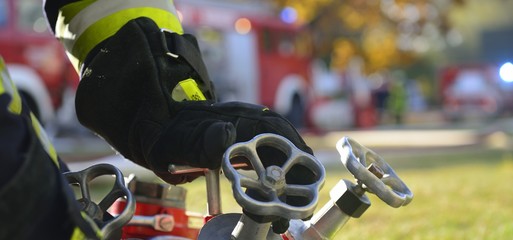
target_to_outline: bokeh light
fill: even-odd
[[[295,9],[291,7],[286,7],[281,11],[280,16],[281,20],[287,23],[293,23],[297,21],[298,17],[296,9]]]
[[[237,33],[242,34],[246,34],[250,32],[252,27],[251,24],[250,20],[246,18],[239,18],[235,23],[235,29]]]
[[[508,62],[504,64],[500,67],[499,73],[502,80],[508,82],[513,82],[513,64],[510,62]]]

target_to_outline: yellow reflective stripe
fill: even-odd
[[[8,79],[7,72],[5,70],[5,65],[2,57],[0,55],[0,95],[4,94],[5,90],[6,92],[4,85],[4,79]]]
[[[11,101],[8,106],[8,110],[12,113],[17,115],[21,114],[22,108],[22,103],[20,95],[6,70],[5,65],[2,58],[0,58],[0,95],[4,94],[5,93],[11,96],[12,97]]]
[[[56,166],[60,168],[60,165],[59,165],[57,153],[53,145],[48,137],[46,133],[43,129],[41,125],[33,113],[31,111],[30,115],[33,128],[39,140],[43,146],[45,150],[52,160]]]
[[[77,71],[88,52],[95,46],[102,41],[111,36],[127,22],[132,19],[145,16],[154,20],[160,28],[165,28],[181,34],[183,30],[177,16],[176,10],[172,0],[111,0],[107,1],[93,0],[84,0],[68,4],[60,9],[59,15],[55,26],[56,37],[59,38],[66,48],[69,56]],[[85,35],[94,35],[92,36],[83,36]],[[85,42],[86,46],[82,46]]]
[[[21,114],[22,108],[22,103],[21,98],[18,91],[16,89],[15,85],[11,82],[10,84],[13,90],[12,93],[12,99],[8,107],[8,110],[13,113],[18,115]]]
[[[175,87],[172,91],[171,95],[174,101],[182,101],[186,100],[191,101],[201,101],[206,100],[205,96],[204,95],[199,88],[195,80],[191,78],[188,78],[188,79],[180,81]]]
[[[80,228],[76,227],[75,227],[73,231],[72,235],[70,239],[73,240],[81,240],[86,239],[86,237],[82,230]]]
[[[72,3],[66,5],[60,9],[59,16],[56,25],[56,35],[60,38],[64,37],[68,34],[69,37],[80,36],[86,29],[97,21],[101,19],[127,9],[148,8],[154,8],[163,10],[177,16],[176,10],[174,7],[172,0],[111,0],[107,1],[85,0]],[[65,25],[69,25],[67,29]]]
[[[188,100],[195,101],[199,101],[206,100],[205,96],[203,94],[199,88],[195,80],[191,79],[190,79],[183,81],[179,82],[188,98]]]
[[[84,211],[80,212],[82,217],[85,222],[92,227],[95,234],[98,239],[102,239],[102,235],[101,231],[96,224]],[[70,239],[73,240],[80,240],[87,239],[86,235],[83,231],[83,230],[78,227],[75,227],[73,231],[72,235]]]
[[[102,239],[102,234],[100,229],[94,221],[85,212],[81,211],[81,215],[84,220],[93,228],[93,230],[98,238],[101,239]]]
[[[73,56],[77,58],[77,65],[75,65],[76,69],[80,69],[83,62],[88,53],[98,44],[114,34],[125,24],[130,20],[140,17],[148,17],[154,20],[160,28],[170,29],[181,34],[183,33],[179,19],[174,15],[167,11],[154,8],[139,8],[135,9],[127,9],[104,18],[98,21],[92,25],[77,39],[71,52]]]
[[[12,100],[9,104],[8,109],[11,113],[15,114],[20,115],[22,110],[22,101],[20,96],[14,84],[11,80],[5,68],[4,61],[0,57],[0,95],[6,93],[12,96]],[[42,144],[44,148],[57,167],[59,167],[57,153],[54,147],[51,143],[49,139],[38,120],[32,112],[30,112],[31,123],[34,130],[39,140]]]

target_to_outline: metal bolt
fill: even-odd
[[[368,170],[378,178],[380,179],[383,178],[384,174],[385,174],[383,170],[378,166],[373,163],[371,163],[367,168]]]
[[[167,232],[171,232],[172,231],[174,227],[175,221],[172,215],[162,214],[160,215],[155,215],[155,229],[161,231]]]
[[[284,176],[283,171],[280,167],[272,165],[266,168],[266,173],[265,178],[266,182],[270,184],[271,186],[275,186],[282,185],[285,181],[285,174]]]

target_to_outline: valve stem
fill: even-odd
[[[383,170],[378,166],[373,163],[371,163],[367,168],[368,170],[378,178],[381,179],[383,178],[384,174]]]

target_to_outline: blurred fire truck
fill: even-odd
[[[311,47],[310,37],[296,25],[287,23],[271,13],[267,7],[262,3],[245,2],[244,4],[226,3],[222,1],[176,0],[175,3],[185,31],[197,36],[204,59],[221,101],[228,101],[237,100],[265,105],[285,116],[297,127],[305,127],[306,111],[309,102],[312,70]]]
[[[58,112],[62,110],[66,102],[68,107],[68,113],[74,116],[72,101],[64,101],[67,89],[72,97],[78,83],[78,76],[70,64],[61,45],[48,30],[42,11],[42,4],[40,0],[0,0],[0,55],[3,57],[11,77],[21,94],[26,100],[32,110],[43,123],[47,124],[55,121]]]
[[[439,75],[439,80],[440,98],[444,116],[451,121],[479,120],[492,119],[499,116],[508,109],[508,104],[512,95],[510,89],[512,88],[506,86],[507,82],[501,82],[499,78],[499,69],[495,64],[483,63],[477,63],[473,64],[461,64],[448,66],[440,70]]]

